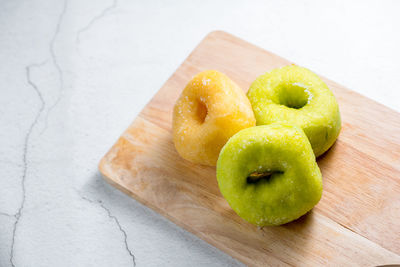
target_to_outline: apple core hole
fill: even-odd
[[[296,109],[300,109],[306,105],[311,97],[310,93],[307,86],[300,83],[293,83],[293,84],[286,85],[288,84],[282,86],[279,91],[279,104],[283,105],[289,108]]]
[[[270,181],[273,175],[277,174],[281,174],[284,172],[280,171],[275,171],[257,172],[258,171],[251,173],[247,178],[247,183],[250,184],[254,184],[258,183],[262,181]]]
[[[198,120],[200,123],[204,123],[205,120],[208,112],[207,107],[203,101],[199,100],[198,103],[196,112],[196,116]]]

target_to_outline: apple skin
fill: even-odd
[[[334,143],[338,136],[341,128],[341,121],[339,109],[336,99],[331,91],[328,87],[316,74],[305,68],[294,65],[289,65],[272,71],[258,77],[252,84],[247,94],[252,106],[256,119],[256,125],[265,125],[276,122],[282,122],[296,125],[303,129],[309,140],[316,156],[318,157],[328,150]]]
[[[309,141],[303,131],[296,126],[285,124],[274,123],[269,125],[257,126],[242,130],[231,137],[222,149],[217,164],[217,178],[220,191],[234,211],[241,217],[247,221],[258,226],[279,225],[287,223],[300,217],[313,208],[320,200],[322,193],[322,177]],[[255,173],[273,173],[268,177],[252,181],[248,179],[249,175]]]

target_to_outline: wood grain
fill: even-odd
[[[370,265],[400,263],[400,114],[386,107],[328,80],[324,79],[337,97],[341,111],[343,127],[338,140],[330,150],[317,160],[323,174],[324,192],[320,203],[308,214],[296,221],[283,226],[258,229],[239,218],[230,208],[219,192],[215,175],[215,168],[192,164],[180,158],[173,145],[171,135],[172,108],[181,91],[193,75],[207,69],[216,69],[228,75],[246,91],[253,80],[259,75],[274,68],[286,65],[290,62],[224,32],[211,32],[198,46],[158,92],[100,162],[99,167],[106,180],[116,187],[213,245],[248,265],[254,266],[267,265]]]

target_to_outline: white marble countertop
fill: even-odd
[[[240,264],[229,256],[202,241],[105,183],[97,171],[98,161],[151,97],[161,86],[203,37],[212,30],[225,30],[319,73],[394,109],[400,112],[400,33],[400,1],[258,1],[195,1],[43,0],[5,0],[0,2],[0,260],[0,266],[154,266],[231,266]]]

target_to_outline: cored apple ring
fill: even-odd
[[[209,70],[197,74],[187,85],[181,94],[174,107],[173,116],[173,140],[178,153],[184,158],[194,163],[215,166],[217,161],[220,150],[230,137],[242,129],[255,125],[255,118],[249,101],[242,89],[225,75],[217,71]]]
[[[269,125],[257,126],[245,129],[234,135],[226,144],[221,151],[217,165],[217,178],[220,191],[234,211],[245,220],[258,226],[277,225],[287,223],[302,216],[316,205],[321,198],[322,190],[322,178],[311,146],[304,132],[296,126],[275,123]]]
[[[281,68],[275,69],[257,78],[252,84],[247,94],[252,105],[256,120],[258,125],[264,125],[276,122],[282,122],[296,125],[303,129],[309,140],[316,156],[321,155],[331,147],[337,138],[339,134],[341,126],[341,121],[338,104],[333,94],[328,87],[316,74],[305,68],[294,65],[290,65]]]

